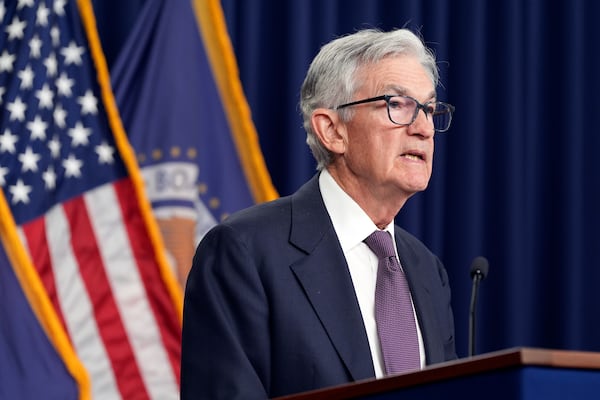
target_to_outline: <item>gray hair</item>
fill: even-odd
[[[313,131],[311,123],[311,116],[316,108],[332,108],[338,105],[352,101],[352,97],[360,84],[356,75],[359,70],[366,65],[376,63],[387,57],[402,55],[414,56],[419,60],[430,76],[434,87],[438,86],[439,74],[434,54],[426,47],[421,39],[408,29],[399,29],[387,32],[374,29],[366,29],[336,39],[323,46],[312,62],[309,68],[301,89],[300,106],[303,118],[303,124],[307,134],[306,142],[310,148],[317,162],[317,169],[321,170],[329,164],[332,158],[330,153],[321,143]],[[341,120],[348,121],[352,115],[352,109],[343,109],[339,111]]]

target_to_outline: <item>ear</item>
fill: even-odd
[[[342,154],[346,151],[347,135],[346,126],[340,119],[338,113],[334,110],[322,108],[314,109],[311,119],[312,128],[315,134],[323,145],[325,147],[330,151],[336,154]]]

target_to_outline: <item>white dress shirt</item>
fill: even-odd
[[[319,183],[321,194],[347,262],[362,315],[371,351],[376,378],[384,377],[385,372],[375,318],[375,290],[378,264],[378,260],[376,256],[363,241],[378,228],[361,208],[337,183],[325,168],[320,174]],[[425,366],[425,355],[422,335],[416,316],[421,368]],[[393,221],[384,229],[390,232],[396,251],[394,232],[394,223]]]

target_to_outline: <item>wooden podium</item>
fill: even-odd
[[[278,398],[278,400],[325,400],[360,399],[380,400],[399,399],[483,399],[487,400],[576,399],[600,399],[600,353],[524,348],[518,348],[495,352],[431,366],[421,371],[379,379],[367,380]]]

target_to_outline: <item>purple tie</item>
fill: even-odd
[[[420,369],[420,358],[415,318],[413,312],[408,284],[396,256],[392,239],[388,231],[374,231],[369,237],[363,240],[379,259],[375,296],[375,316],[385,368],[387,375]]]

